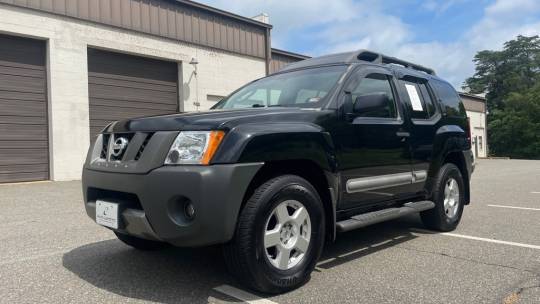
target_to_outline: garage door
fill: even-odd
[[[90,134],[92,138],[108,124],[112,121],[143,116],[178,113],[178,76],[177,63],[97,50],[89,48],[88,53],[90,112]]]
[[[0,35],[0,183],[39,180],[49,179],[47,102],[46,93],[45,42],[31,39]]]

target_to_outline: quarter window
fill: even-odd
[[[363,114],[362,117],[389,118],[393,118],[397,117],[397,113],[395,104],[395,100],[392,88],[390,81],[390,76],[383,74],[369,74],[358,83],[351,91],[352,98],[353,104],[357,98],[364,95],[377,94],[385,94],[388,98],[388,104],[386,108],[379,111],[375,111]]]
[[[430,83],[434,89],[446,111],[447,115],[452,116],[460,116],[462,117],[466,115],[465,110],[456,91],[454,90],[452,86],[447,83],[437,80],[430,80]]]

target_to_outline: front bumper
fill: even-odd
[[[118,231],[147,239],[163,241],[181,247],[188,247],[224,243],[230,240],[234,233],[238,214],[248,186],[263,163],[249,163],[245,164],[229,164],[205,166],[166,166],[155,169],[146,174],[131,174],[100,171],[85,167],[83,171],[82,181],[86,212],[95,221],[95,201],[99,199],[120,203],[120,225]],[[195,207],[195,216],[191,221],[185,218],[183,205],[188,201]]]

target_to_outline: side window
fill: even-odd
[[[447,115],[452,116],[461,116],[465,115],[465,110],[460,100],[458,95],[451,85],[441,81],[435,80],[429,81],[432,85],[446,110]]]
[[[406,93],[405,95],[409,102],[411,106],[412,110],[411,117],[414,119],[428,119],[432,117],[436,114],[436,108],[434,102],[425,82],[421,81],[402,80],[401,83],[404,87]]]
[[[383,74],[369,74],[358,83],[351,91],[352,99],[353,103],[356,102],[357,98],[361,96],[375,94],[385,94],[388,98],[388,104],[385,109],[378,111],[374,111],[360,115],[363,117],[390,118],[396,118],[397,114],[394,95],[390,81],[390,76]]]

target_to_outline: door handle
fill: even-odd
[[[399,131],[395,133],[397,134],[396,135],[399,137],[403,137],[405,138],[410,137],[410,133],[409,132]]]

